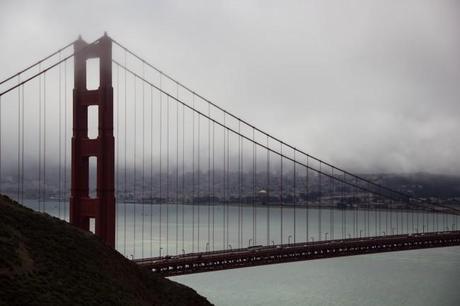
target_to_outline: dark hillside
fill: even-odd
[[[164,278],[159,277],[148,271],[140,268],[115,251],[103,244],[95,235],[80,230],[58,219],[36,212],[24,207],[4,196],[0,196],[0,305],[209,305],[208,301],[189,288]]]

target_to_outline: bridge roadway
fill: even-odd
[[[165,276],[171,276],[254,266],[315,259],[357,255],[406,250],[452,246],[460,245],[460,231],[447,231],[443,232],[436,232],[402,235],[392,235],[354,239],[333,240],[269,246],[255,246],[247,248],[206,252],[192,253],[174,256],[167,256],[133,260],[139,265]]]

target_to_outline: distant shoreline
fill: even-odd
[[[332,206],[311,204],[307,207],[301,204],[297,205],[293,205],[292,203],[286,203],[282,205],[278,204],[269,204],[269,205],[257,203],[237,203],[233,202],[225,203],[220,202],[204,203],[192,203],[188,202],[182,203],[178,203],[170,202],[169,204],[165,203],[154,203],[147,201],[127,201],[123,202],[117,201],[117,205],[138,205],[151,206],[168,205],[175,206],[173,205],[195,206],[206,207],[210,206],[219,207],[229,206],[233,207],[258,208],[294,208],[303,210],[310,209],[332,209],[340,211],[352,211],[356,210],[363,211],[388,211],[430,213],[435,213],[442,214],[442,212],[438,212],[425,209],[411,209],[394,207],[392,208],[379,208],[374,206],[370,208],[365,205],[354,207],[338,207]],[[68,204],[68,199],[48,199],[40,203],[48,202]],[[38,199],[26,199],[28,201],[38,201]]]

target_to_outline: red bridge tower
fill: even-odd
[[[95,233],[99,236],[111,247],[115,247],[115,207],[114,184],[114,147],[113,124],[113,98],[112,75],[112,41],[106,34],[95,43],[89,45],[80,38],[74,44],[75,55],[74,68],[73,113],[73,127],[71,173],[70,223],[89,231],[90,218],[94,218],[95,224]],[[86,61],[91,58],[99,58],[99,88],[95,90],[88,90],[86,84]],[[94,139],[88,138],[88,108],[91,104],[98,106],[98,136]],[[91,198],[89,194],[89,157],[96,157],[97,163],[97,197]]]

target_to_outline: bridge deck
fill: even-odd
[[[248,248],[208,252],[193,253],[175,256],[168,256],[133,260],[138,264],[164,276],[170,276],[253,266],[316,259],[396,251],[460,245],[460,231],[446,231],[420,234],[398,235],[337,240],[268,246],[257,246]]]

